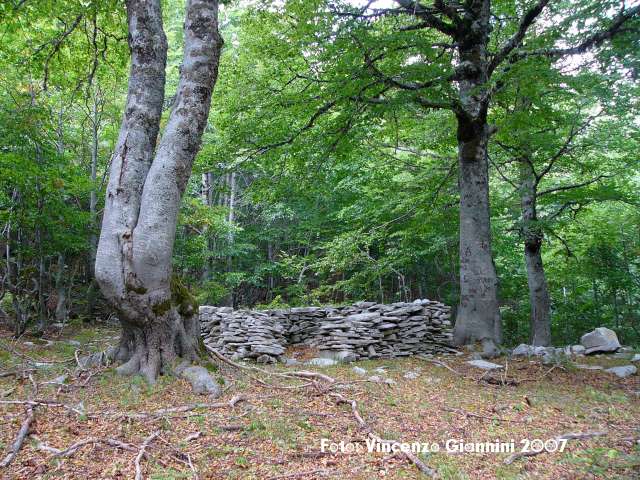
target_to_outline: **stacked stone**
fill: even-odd
[[[275,361],[284,353],[287,343],[284,335],[285,325],[279,316],[274,316],[264,312],[241,310],[234,310],[228,307],[219,308],[206,306],[200,308],[201,329],[205,344],[225,355],[229,356],[233,359],[252,358],[264,363],[269,363]]]
[[[359,302],[353,305],[338,307],[308,307],[258,312],[242,310],[234,311],[226,307],[201,307],[200,314],[203,335],[207,344],[224,354],[239,358],[255,358],[263,362],[278,360],[288,345],[304,344],[318,349],[327,356],[334,356],[346,360],[373,358],[388,358],[421,354],[431,354],[455,352],[450,346],[452,338],[450,318],[450,307],[438,302],[427,300],[417,300],[412,303],[399,302],[388,305],[371,302]]]

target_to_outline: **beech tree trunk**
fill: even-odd
[[[96,258],[96,278],[105,297],[118,312],[123,331],[120,343],[114,354],[115,359],[124,363],[117,370],[124,374],[141,373],[152,383],[160,373],[170,371],[176,359],[195,361],[199,355],[199,331],[197,307],[185,288],[172,281],[172,257],[179,207],[208,118],[212,91],[216,80],[222,40],[219,35],[217,22],[218,0],[187,0],[184,28],[184,52],[177,94],[165,129],[156,149],[164,96],[167,41],[163,30],[160,0],[126,0],[131,63],[126,106],[111,166],[101,233]]]
[[[490,130],[487,120],[487,114],[490,98],[488,91],[488,58],[487,49],[490,27],[490,1],[484,0],[468,5],[471,13],[463,20],[469,24],[461,28],[456,36],[459,58],[455,74],[458,78],[459,104],[456,112],[457,122],[460,205],[460,299],[454,331],[454,342],[459,345],[481,342],[486,356],[493,356],[496,352],[496,346],[502,339],[501,322],[497,297],[497,276],[492,256],[490,222],[488,161],[487,152]]]
[[[520,164],[521,174],[520,183],[521,193],[522,233],[524,240],[524,252],[527,271],[527,276],[531,309],[530,322],[530,344],[538,346],[549,346],[551,341],[550,318],[550,300],[541,253],[542,244],[544,237],[542,230],[538,224],[536,199],[537,195],[537,184],[535,176],[528,163],[522,159]]]

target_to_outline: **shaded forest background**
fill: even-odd
[[[174,260],[175,271],[203,304],[280,307],[373,300],[387,303],[428,297],[455,306],[458,301],[458,206],[455,122],[450,113],[418,110],[401,89],[389,102],[376,102],[369,89],[377,74],[365,58],[377,48],[385,48],[379,64],[391,79],[401,67],[410,72],[413,58],[405,52],[408,37],[385,24],[392,19],[363,24],[339,13],[330,2],[300,0],[278,7],[258,3],[225,5],[220,19],[225,45],[209,123],[183,203]],[[528,341],[530,308],[523,250],[522,189],[531,170],[539,177],[536,227],[544,238],[542,251],[551,297],[553,343],[574,342],[582,333],[600,325],[614,328],[624,344],[640,343],[640,209],[637,48],[622,37],[610,46],[560,61],[532,57],[508,71],[489,115],[497,130],[490,145],[492,234],[506,344]],[[19,334],[27,328],[43,331],[51,322],[103,320],[108,313],[92,277],[109,161],[116,142],[125,97],[128,60],[125,12],[118,1],[64,1],[64,9],[52,2],[6,2],[0,5],[0,235],[0,314]],[[164,1],[165,26],[170,42],[166,113],[177,85],[182,37],[183,1]],[[578,2],[574,18],[554,19],[552,8],[546,20],[568,25],[594,13]],[[497,2],[506,19],[515,2]],[[618,2],[602,2],[603,15]],[[349,3],[339,11],[358,8]],[[440,68],[436,57],[429,68]]]

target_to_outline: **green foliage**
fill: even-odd
[[[364,300],[388,302],[430,297],[455,306],[458,301],[458,215],[456,118],[451,112],[416,107],[414,90],[389,87],[389,79],[410,84],[429,83],[420,93],[427,102],[449,102],[457,95],[455,82],[448,81],[456,66],[445,36],[431,29],[412,30],[413,19],[405,15],[381,15],[364,19],[336,13],[359,11],[351,1],[289,0],[282,2],[224,3],[220,18],[225,45],[209,123],[182,206],[172,265],[183,286],[174,285],[174,301],[194,312],[198,303],[273,308]],[[493,101],[488,120],[498,128],[490,143],[491,212],[494,259],[500,278],[500,301],[507,344],[528,340],[529,303],[523,249],[525,229],[543,234],[542,252],[552,303],[553,338],[556,343],[575,342],[583,332],[601,324],[615,328],[625,344],[640,342],[640,237],[638,151],[637,18],[629,28],[585,55],[556,62],[538,55],[497,70],[492,78]],[[126,90],[127,49],[125,11],[121,1],[64,0],[0,5],[0,248],[0,277],[12,280],[0,289],[2,310],[13,316],[24,310],[24,323],[54,316],[45,304],[54,301],[61,285],[70,291],[76,316],[89,294],[92,252],[99,229],[104,187]],[[530,49],[573,44],[609,21],[620,2],[552,2],[525,42]],[[162,1],[170,49],[167,68],[166,114],[177,85],[181,54],[184,2]],[[532,2],[492,1],[495,26],[490,38],[492,50],[517,31],[521,14]],[[537,219],[528,223],[521,219],[522,156],[542,175]],[[95,177],[90,176],[94,127],[97,135]],[[376,59],[377,73],[368,65],[366,56]],[[91,210],[92,192],[99,201]]]

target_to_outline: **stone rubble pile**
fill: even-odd
[[[319,349],[323,357],[346,361],[365,359],[401,357],[416,354],[436,354],[457,352],[450,346],[452,337],[449,307],[439,302],[427,300],[416,300],[411,303],[400,302],[386,305],[373,302],[359,302],[353,305],[337,307],[306,307],[276,310],[255,311],[251,310],[234,310],[228,307],[200,306],[200,322],[205,344],[218,351],[235,359],[252,358],[264,363],[278,361],[288,345],[306,345]]]

